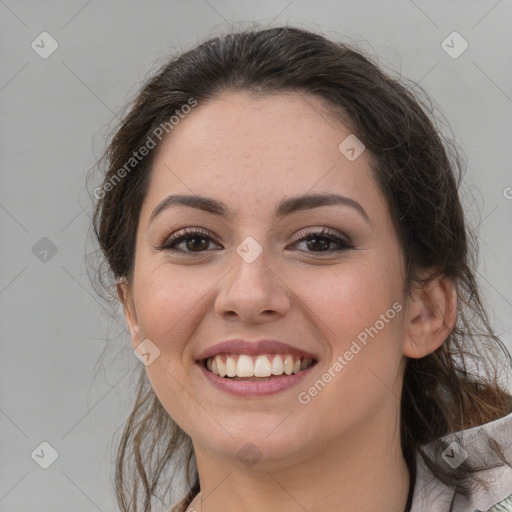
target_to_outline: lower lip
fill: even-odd
[[[303,380],[310,372],[316,363],[301,371],[295,374],[277,377],[273,379],[265,381],[248,381],[232,380],[228,378],[218,376],[209,371],[202,363],[198,363],[199,367],[208,380],[216,387],[222,391],[239,397],[258,396],[266,396],[276,394],[294,386]]]

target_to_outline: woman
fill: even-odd
[[[96,190],[95,230],[124,310],[134,352],[143,362],[137,399],[119,446],[116,477],[117,496],[121,511],[149,511],[161,485],[178,485],[184,476],[189,487],[172,511],[426,511],[512,510],[511,400],[497,377],[501,366],[509,368],[510,356],[491,328],[479,297],[474,271],[475,246],[469,237],[458,196],[460,162],[448,149],[417,98],[355,49],[303,30],[285,27],[236,33],[210,40],[170,61],[144,85],[104,154],[108,166],[102,186]],[[141,483],[144,500],[137,503]]]

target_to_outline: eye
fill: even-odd
[[[355,248],[349,238],[343,235],[324,227],[319,229],[306,228],[298,232],[297,237],[301,237],[293,244],[305,243],[307,248],[304,252],[324,253],[329,254]],[[202,253],[208,250],[211,243],[215,243],[209,232],[201,228],[185,228],[174,233],[158,244],[157,249],[175,252],[192,253]],[[335,248],[331,248],[334,244]]]
[[[297,236],[302,237],[293,244],[296,245],[299,243],[306,243],[308,250],[305,252],[313,252],[328,253],[339,252],[355,248],[348,237],[337,233],[327,228],[318,229],[306,228],[298,232]],[[331,248],[333,244],[338,248]]]
[[[209,244],[213,242],[209,232],[201,228],[184,228],[162,241],[157,248],[161,250],[165,250],[177,252],[193,253],[204,252],[208,249]],[[184,249],[178,247],[182,244],[186,248]]]

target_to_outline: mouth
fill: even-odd
[[[267,381],[297,374],[307,369],[316,364],[316,360],[310,357],[301,356],[297,356],[290,354],[262,354],[258,355],[238,354],[219,354],[214,356],[203,359],[202,364],[206,370],[216,376],[236,381],[257,382]]]
[[[197,367],[201,370],[208,383],[217,389],[237,397],[258,397],[274,394],[295,386],[309,374],[318,362],[317,356],[297,347],[275,340],[264,339],[256,341],[252,341],[241,339],[231,339],[219,343],[208,348],[200,354],[196,360]]]
[[[276,394],[293,387],[305,379],[317,364],[317,360],[310,357],[298,356],[293,356],[289,354],[262,354],[258,355],[236,354],[231,353],[212,356],[198,362],[198,366],[210,384],[216,389],[233,396],[243,398],[257,398]]]

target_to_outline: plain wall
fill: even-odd
[[[432,1],[262,0],[120,1],[6,0],[0,3],[1,70],[0,75],[0,151],[1,171],[0,208],[1,245],[0,308],[2,332],[2,357],[0,361],[0,512],[117,511],[111,484],[113,471],[111,439],[130,411],[134,371],[141,363],[128,351],[129,339],[121,320],[112,318],[93,289],[87,275],[85,257],[92,205],[85,183],[87,173],[100,153],[111,122],[157,61],[231,26],[290,24],[324,32],[329,37],[356,42],[378,58],[383,66],[421,84],[445,116],[469,164],[465,180],[468,214],[478,228],[481,254],[478,272],[497,332],[512,346],[512,278],[510,273],[512,220],[512,65],[510,55],[512,46],[511,1]],[[470,45],[457,59],[444,52],[440,43],[456,30]],[[48,461],[52,451],[40,443],[48,442],[59,454],[49,469],[42,469],[30,455],[35,451]],[[52,49],[48,36],[37,37],[46,30],[59,45],[47,59],[39,55]],[[95,364],[106,347],[110,355],[99,368]],[[454,41],[454,51],[460,48],[461,40]]]

